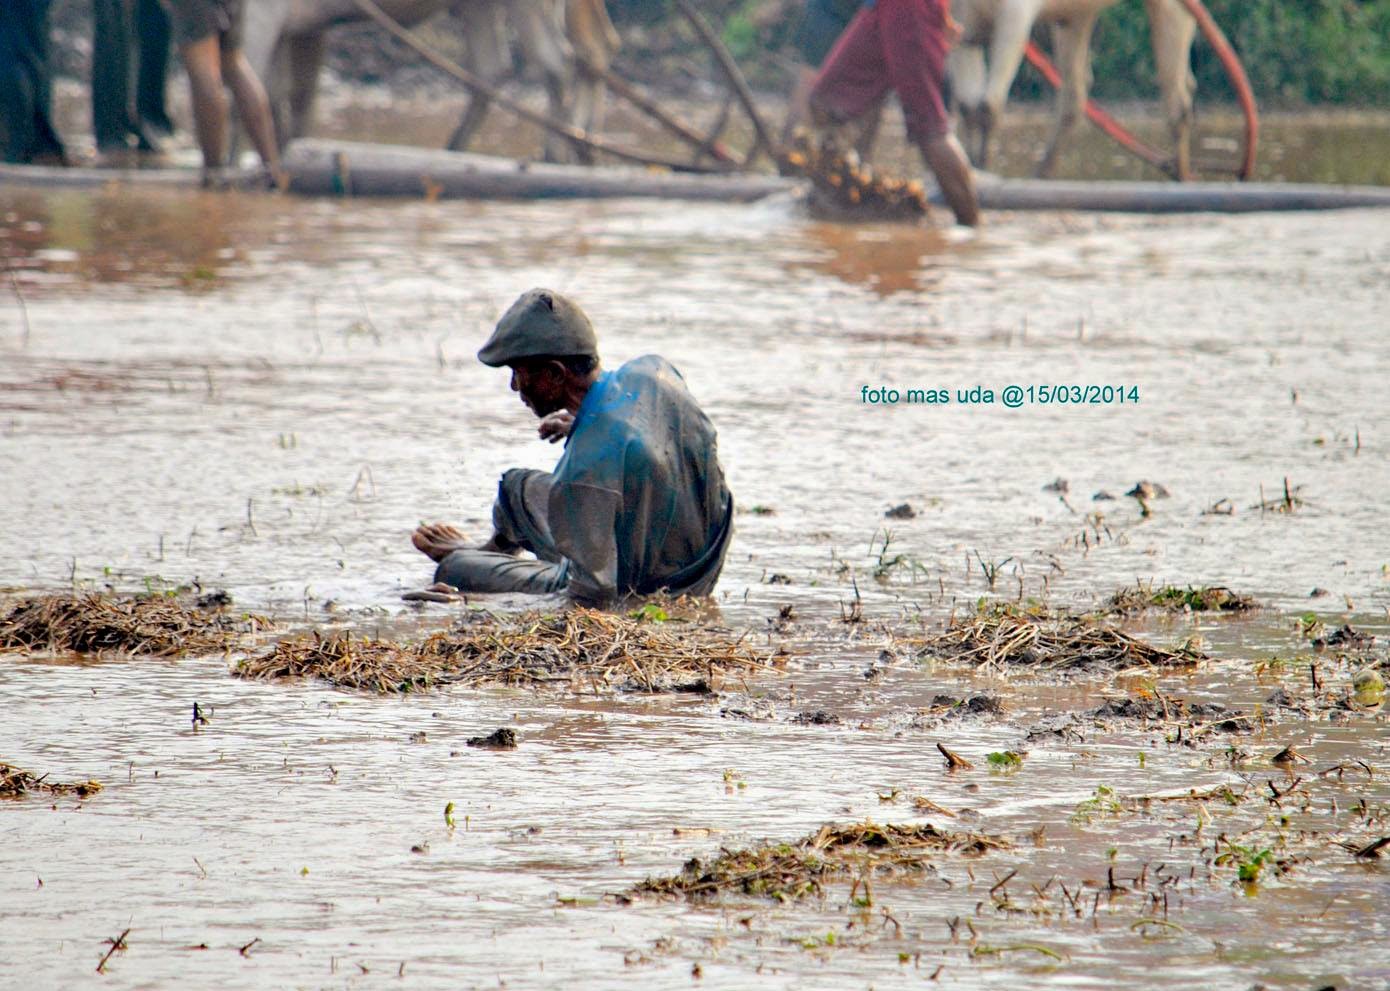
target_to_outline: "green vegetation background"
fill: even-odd
[[[1390,106],[1390,0],[1205,0],[1207,7],[1241,57],[1258,101],[1266,107],[1330,104],[1380,108]],[[1094,95],[1101,99],[1154,99],[1156,89],[1145,6],[1140,0],[1123,0],[1100,17],[1093,42]],[[698,5],[722,31],[725,40],[756,84],[774,85],[787,60],[765,58],[768,51],[790,54],[789,41],[804,0],[706,0]],[[611,13],[621,25],[642,25],[655,34],[673,33],[673,47],[685,47],[675,38],[685,36],[672,4],[653,0],[608,0]],[[1219,61],[1199,36],[1191,59],[1200,94],[1205,101],[1231,101],[1235,97]],[[1025,65],[1012,92],[1015,99],[1049,98],[1051,91],[1036,73]],[[1050,40],[1042,30],[1034,35],[1047,51]]]

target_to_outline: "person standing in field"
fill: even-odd
[[[788,110],[781,136],[781,144],[785,147],[791,143],[798,128],[807,124],[811,117],[810,94],[820,67],[861,6],[862,0],[806,0],[791,40],[801,59],[796,81],[788,102]],[[855,149],[864,157],[872,147],[881,118],[882,100],[877,108],[864,114],[864,125],[854,143]]]
[[[284,182],[267,94],[241,49],[243,0],[163,0],[173,23],[175,41],[189,77],[197,138],[204,160],[204,186],[223,185],[228,153],[229,102],[223,85],[230,87],[239,116],[266,169],[268,179],[278,185]]]
[[[947,52],[960,33],[949,13],[949,0],[872,0],[861,7],[833,48],[812,85],[810,103],[813,115],[823,122],[837,125],[862,116],[878,105],[890,90],[896,91],[903,109],[908,139],[917,146],[959,223],[972,227],[979,223],[979,207],[973,174],[962,146],[952,133],[944,101]]]

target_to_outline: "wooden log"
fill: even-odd
[[[485,155],[406,147],[306,139],[292,143],[284,155],[284,165],[290,176],[290,191],[306,195],[339,195],[428,198],[594,198],[633,197],[748,202],[776,193],[796,190],[797,183],[780,177],[761,175],[709,175],[616,167],[592,167],[525,162]]]
[[[805,190],[805,183],[767,175],[705,175],[626,168],[533,164],[491,156],[416,148],[307,139],[291,144],[284,159],[291,176],[291,192],[307,195],[363,195],[395,197],[516,198],[649,197],[748,203],[769,195]],[[1390,208],[1390,187],[1286,183],[1188,183],[1006,179],[981,174],[979,188],[982,207],[992,210],[1031,211],[1063,210],[1156,213],[1204,212],[1313,211],[1354,208]],[[0,184],[44,188],[119,188],[123,186],[198,189],[201,174],[197,168],[129,169],[64,168],[0,163]],[[259,168],[233,173],[233,187],[264,189]]]
[[[201,170],[197,168],[176,168],[124,169],[46,166],[0,163],[0,185],[24,185],[47,188],[96,188],[135,185],[144,187],[198,189],[201,185]],[[229,186],[237,188],[267,188],[260,169],[227,170],[224,174]]]
[[[1044,210],[1150,213],[1305,211],[1390,206],[1390,187],[1284,183],[1195,183],[1075,181],[981,178],[978,189],[982,209],[1029,211]]]

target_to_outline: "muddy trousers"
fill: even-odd
[[[547,523],[547,510],[552,478],[549,473],[527,469],[511,469],[502,476],[493,510],[493,526],[500,544],[516,546],[535,555],[535,559],[517,557],[503,553],[466,549],[453,551],[439,562],[433,579],[466,592],[511,592],[546,594],[562,590],[567,583],[568,563],[556,548]]]

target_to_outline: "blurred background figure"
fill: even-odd
[[[862,6],[863,0],[805,0],[792,40],[801,61],[793,91],[789,99],[788,110],[781,137],[781,145],[788,146],[796,129],[810,124],[810,93],[818,70],[841,35]],[[881,104],[879,109],[865,116],[863,127],[853,145],[862,155],[872,146],[880,118]]]
[[[225,185],[229,143],[229,103],[224,85],[230,87],[240,120],[261,158],[269,180],[282,185],[282,174],[267,93],[241,49],[243,0],[166,0],[181,58],[189,76],[196,135],[204,158],[204,186]]]
[[[99,164],[129,165],[132,152],[158,152],[157,136],[173,133],[164,100],[170,40],[170,21],[157,0],[93,0],[93,43],[91,85],[93,125]],[[130,97],[132,77],[136,80],[135,100]],[[132,56],[137,65],[132,73]]]
[[[64,148],[52,121],[52,71],[49,59],[49,0],[0,0],[0,147],[7,162],[67,165]]]
[[[818,122],[837,126],[862,117],[880,106],[889,92],[896,92],[902,107],[908,142],[916,145],[960,224],[974,227],[979,221],[979,206],[974,177],[963,149],[953,134],[944,99],[947,52],[960,36],[959,26],[951,19],[947,0],[876,0],[861,7],[824,62],[812,86],[809,103]]]

